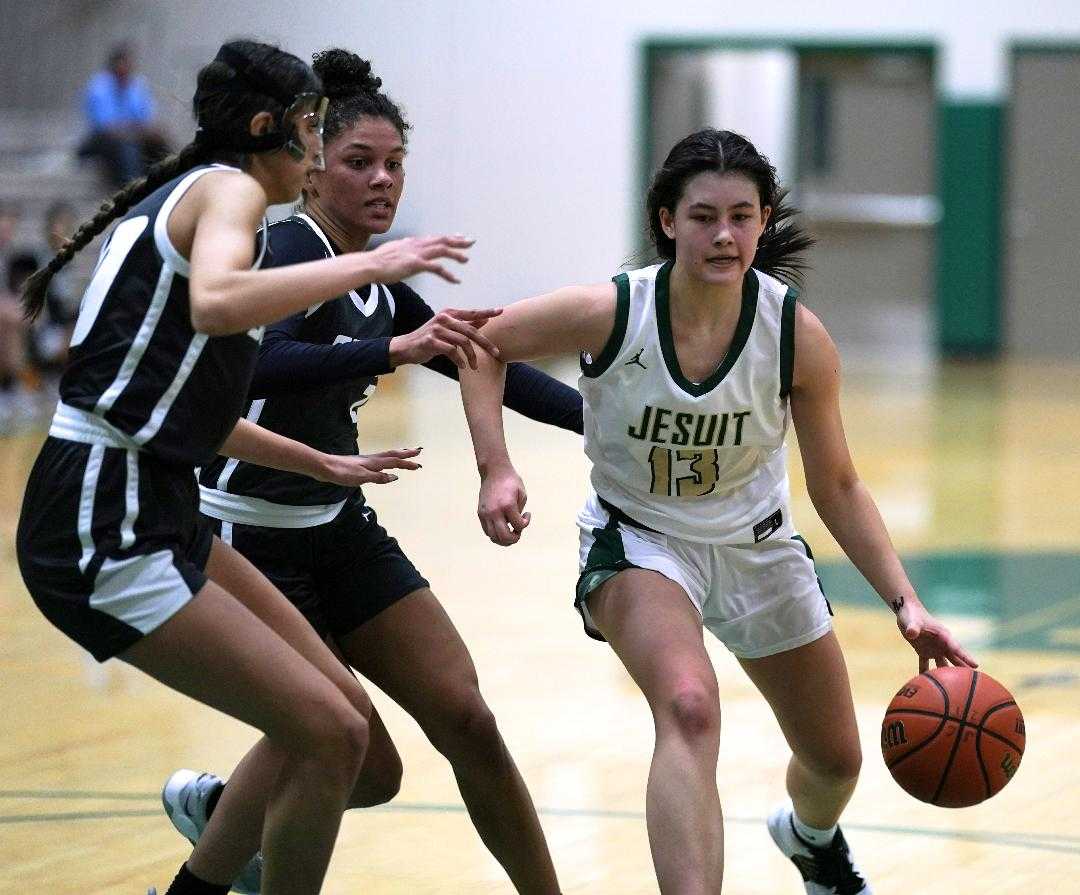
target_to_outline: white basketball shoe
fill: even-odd
[[[853,861],[851,852],[839,827],[830,845],[822,847],[814,846],[796,832],[793,821],[793,811],[790,805],[785,805],[772,812],[767,821],[768,830],[778,848],[795,864],[803,879],[807,895],[872,895],[872,889]]]
[[[166,782],[162,790],[162,801],[165,811],[175,828],[194,845],[198,840],[208,823],[207,806],[211,797],[225,783],[214,774],[182,769],[173,773]],[[256,853],[233,883],[231,891],[247,895],[259,895],[261,888],[261,879],[263,859],[261,853]]]

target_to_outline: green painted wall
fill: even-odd
[[[1001,205],[1003,169],[1003,108],[998,102],[943,102],[939,108],[938,165],[938,188],[943,217],[938,228],[937,278],[936,282],[939,348],[944,356],[990,356],[998,353],[1002,347],[1001,278]]]

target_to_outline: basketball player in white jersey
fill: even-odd
[[[523,486],[507,457],[500,417],[501,362],[581,351],[586,453],[592,462],[591,489],[577,521],[582,533],[576,603],[588,634],[609,642],[650,703],[657,738],[647,788],[646,815],[653,858],[662,893],[717,893],[723,882],[723,828],[716,779],[720,716],[717,681],[702,640],[705,627],[726,645],[770,704],[793,751],[786,780],[792,803],[771,814],[767,827],[777,845],[798,866],[810,895],[869,895],[871,887],[855,864],[837,822],[857,782],[861,755],[847,671],[808,548],[791,521],[784,441],[790,419],[796,427],[811,500],[839,544],[889,606],[924,670],[930,662],[975,665],[945,627],[923,608],[898,559],[877,509],[851,463],[839,411],[839,363],[835,347],[819,320],[798,302],[793,286],[810,240],[793,225],[770,163],[743,136],[709,128],[678,142],[654,179],[647,201],[651,229],[662,264],[616,276],[613,284],[568,288],[512,305],[484,331],[500,351],[500,363],[484,360],[479,372],[462,375],[462,388],[482,480],[478,513],[485,531],[496,544],[515,543],[528,523]]]

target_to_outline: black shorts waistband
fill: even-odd
[[[598,500],[600,504],[608,513],[614,523],[628,525],[655,534],[660,534],[662,533],[636,520],[629,516],[623,511],[603,498],[597,495]]]

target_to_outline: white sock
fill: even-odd
[[[793,809],[792,814],[792,820],[794,828],[798,835],[812,845],[819,848],[826,847],[831,844],[837,830],[837,824],[826,830],[811,827],[804,823]]]

